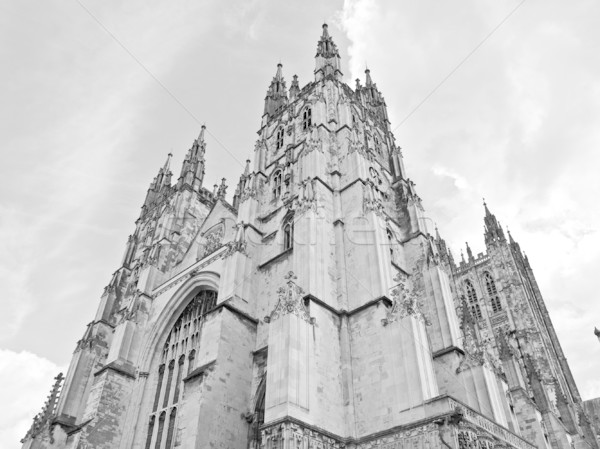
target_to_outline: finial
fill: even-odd
[[[599,340],[600,342],[600,330],[596,327],[595,326],[594,333]]]
[[[170,163],[171,159],[173,155],[170,151],[168,154],[168,155],[167,159],[164,165],[163,172],[166,173],[169,171]]]
[[[198,142],[204,142],[204,135],[206,127],[204,123],[201,126],[201,130],[198,138]]]
[[[244,173],[245,177],[246,176],[249,174],[250,168],[250,159],[247,159],[246,162]]]
[[[277,65],[276,80],[277,78],[279,80],[283,78],[282,69],[283,66],[281,62],[280,61]]]
[[[370,69],[368,68],[367,67],[365,71],[366,77],[366,84],[367,86],[371,86],[372,84],[372,80],[370,74]]]
[[[328,27],[327,23],[322,24],[323,32],[322,36],[324,37],[328,37],[329,36],[328,31]]]

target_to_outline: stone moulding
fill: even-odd
[[[309,448],[328,449],[444,449],[451,440],[459,443],[457,449],[485,449],[498,448],[535,449],[535,447],[510,431],[496,424],[459,402],[448,396],[440,396],[429,401],[423,405],[435,407],[439,412],[426,419],[410,425],[398,426],[387,431],[379,432],[356,439],[337,435],[289,416],[263,426],[261,430],[262,435],[260,449],[305,449]],[[453,437],[443,430],[451,430]],[[458,420],[454,421],[453,416],[459,416]]]
[[[448,403],[452,409],[461,411],[463,415],[463,421],[473,424],[479,432],[483,431],[486,432],[500,440],[509,446],[519,449],[535,449],[535,447],[503,427],[475,412],[471,409],[451,398],[448,398]]]
[[[179,284],[199,273],[203,269],[215,261],[223,257],[227,249],[227,246],[221,246],[215,253],[207,258],[204,258],[181,273],[175,276],[170,280],[158,286],[152,293],[152,298],[155,298]]]

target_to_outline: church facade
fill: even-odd
[[[119,267],[105,289],[96,314],[77,345],[66,376],[59,375],[47,401],[22,442],[24,448],[172,449],[177,448],[294,449],[335,449],[598,448],[593,433],[528,260],[511,236],[506,237],[494,215],[485,205],[485,253],[456,263],[439,233],[429,234],[421,201],[404,167],[402,154],[392,134],[385,101],[369,73],[354,89],[343,83],[338,50],[325,24],[317,46],[315,79],[301,88],[295,75],[288,89],[280,64],[267,92],[252,168],[249,160],[229,204],[225,180],[210,191],[204,185],[205,127],[187,152],[178,180],[173,180],[169,157],[152,182]]]

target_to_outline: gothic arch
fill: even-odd
[[[139,366],[140,372],[148,372],[155,356],[157,352],[156,350],[162,339],[166,337],[194,294],[201,289],[210,289],[218,292],[220,279],[218,273],[206,271],[198,274],[189,279],[181,285],[160,313],[151,329],[150,334],[146,340],[147,342],[142,351]]]

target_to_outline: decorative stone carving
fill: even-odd
[[[408,449],[419,448],[438,449],[442,447],[440,438],[438,425],[434,423],[430,423],[422,426],[404,430],[378,438],[375,440],[356,445],[356,449]]]
[[[307,155],[316,150],[323,153],[323,144],[321,139],[319,133],[317,126],[313,124],[311,127],[310,132],[309,138],[305,141],[304,154]]]
[[[47,400],[39,413],[34,417],[32,425],[25,436],[20,442],[24,444],[26,440],[33,439],[47,431],[48,435],[46,436],[51,444],[54,443],[54,439],[52,429],[52,421],[56,416],[56,409],[64,377],[62,373],[60,373],[54,378],[55,382],[47,399]]]
[[[385,217],[384,211],[384,207],[381,200],[378,196],[375,186],[371,180],[367,180],[363,187],[364,193],[363,198],[363,213],[374,212],[381,217]]]
[[[345,444],[331,437],[322,434],[318,432],[295,423],[285,422],[263,429],[262,433],[260,449],[342,449],[346,447]]]
[[[333,86],[329,82],[326,89],[327,109],[327,122],[337,122],[337,118],[336,97],[335,92]]]
[[[339,164],[340,146],[337,140],[337,136],[335,132],[331,132],[329,139],[329,147],[330,161],[327,165],[327,171],[330,173],[335,172],[339,172]]]
[[[245,225],[243,221],[236,225],[236,234],[233,240],[227,244],[228,247],[223,257],[227,257],[235,253],[235,252],[239,252],[246,255],[246,248]]]
[[[315,191],[315,184],[316,180],[313,178],[308,178],[299,184],[299,194],[297,200],[297,205],[296,214],[300,214],[306,211],[311,209],[315,211],[317,210],[317,203]]]
[[[393,289],[391,293],[393,301],[392,307],[388,311],[385,319],[382,320],[382,324],[385,326],[395,321],[397,321],[407,316],[412,316],[426,325],[430,325],[431,324],[425,315],[422,310],[423,305],[414,291],[414,289],[409,289],[407,286],[408,277],[399,273],[394,277],[394,281],[398,283],[397,287]]]
[[[277,291],[279,298],[277,305],[271,314],[265,318],[265,322],[269,323],[284,315],[293,314],[310,324],[314,324],[314,318],[311,318],[308,309],[304,303],[303,299],[304,293],[303,289],[293,281],[297,278],[291,270],[285,277],[287,280],[286,286],[278,289]]]
[[[224,227],[221,225],[216,228],[205,235],[206,242],[205,245],[202,258],[212,253],[222,246],[222,240],[224,233]]]

